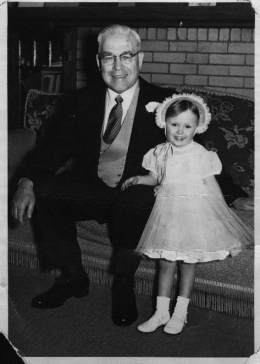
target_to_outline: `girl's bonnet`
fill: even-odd
[[[201,97],[194,94],[189,94],[183,93],[181,94],[174,94],[170,97],[166,98],[162,103],[155,102],[151,102],[146,105],[147,111],[152,112],[156,111],[155,120],[156,124],[161,128],[165,128],[166,124],[165,119],[166,112],[169,106],[176,101],[183,100],[187,100],[194,104],[198,108],[200,116],[198,126],[195,132],[199,134],[206,131],[208,127],[209,123],[211,119],[211,114],[207,106],[204,101]]]

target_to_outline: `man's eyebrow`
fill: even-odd
[[[114,56],[114,54],[110,52],[106,52],[106,51],[101,54],[104,56]],[[133,54],[133,52],[129,50],[130,51],[125,51],[119,54],[119,56],[127,54]]]
[[[126,51],[122,53],[120,54],[122,55],[127,54],[131,54],[135,52],[133,52],[129,50],[130,51]]]

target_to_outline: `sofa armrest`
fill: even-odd
[[[17,129],[9,131],[8,136],[8,184],[10,184],[14,179],[26,158],[29,154],[35,147],[36,136],[34,131],[30,129],[22,128],[21,129]]]

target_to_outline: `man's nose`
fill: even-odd
[[[113,67],[115,69],[121,69],[122,67],[122,62],[120,58],[121,57],[116,56],[118,57],[115,57]]]

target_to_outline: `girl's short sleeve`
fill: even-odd
[[[204,158],[201,159],[201,165],[203,177],[205,177],[213,175],[217,175],[221,173],[222,168],[222,164],[216,152],[211,151],[207,151],[204,157]]]
[[[149,171],[151,171],[155,174],[157,175],[158,174],[156,166],[156,161],[157,159],[155,155],[154,154],[154,149],[150,149],[145,155],[143,158],[142,167]]]

